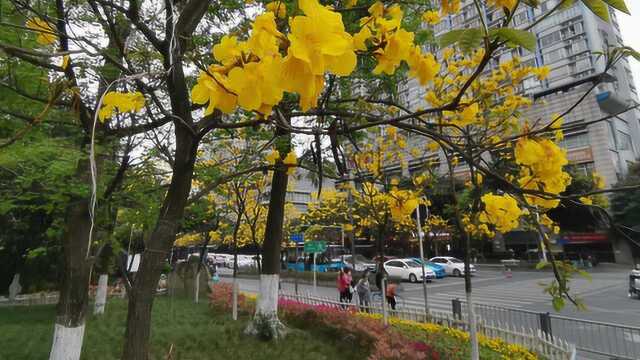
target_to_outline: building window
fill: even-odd
[[[587,146],[589,145],[589,134],[585,132],[586,133],[570,134],[565,135],[564,139],[557,144],[564,148],[568,149],[572,149]]]
[[[550,64],[566,57],[565,51],[564,47],[556,50],[543,54],[543,59],[545,64]]]
[[[556,42],[561,40],[561,35],[560,31],[556,31],[552,33],[544,36],[540,39],[540,43],[542,47],[546,47]]]
[[[589,162],[585,163],[567,165],[565,169],[569,172],[586,176],[591,176],[594,170],[594,163],[592,162]]]
[[[621,150],[630,150],[631,148],[631,139],[630,135],[619,130],[618,131],[618,145],[619,145],[618,149]]]

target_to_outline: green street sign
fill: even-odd
[[[310,241],[304,243],[304,252],[309,253],[321,253],[325,251],[327,247],[327,245],[325,241]]]

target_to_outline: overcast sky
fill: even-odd
[[[617,15],[621,29],[622,35],[625,45],[630,46],[637,51],[640,51],[640,1],[636,0],[626,0],[625,2],[629,8],[632,15],[628,15],[618,12]],[[634,59],[630,58],[629,60],[637,90],[640,89],[640,63]]]

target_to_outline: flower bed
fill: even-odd
[[[469,358],[469,334],[463,331],[430,323],[422,323],[392,318],[388,327],[383,324],[380,315],[361,313],[350,310],[343,310],[324,305],[311,305],[288,299],[279,299],[279,313],[281,318],[287,325],[304,330],[312,328],[352,343],[360,347],[370,360],[387,359],[417,360],[424,359],[442,359],[461,360]],[[536,355],[521,346],[509,344],[499,339],[492,339],[481,336],[479,337],[481,359],[497,359],[532,360],[539,359]],[[226,311],[231,310],[232,289],[230,284],[222,283],[215,285],[210,298],[210,305],[216,309]],[[239,293],[238,298],[238,312],[252,314],[255,308],[255,295]]]

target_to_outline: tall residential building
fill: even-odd
[[[317,195],[319,188],[319,180],[306,169],[297,168],[294,174],[289,177],[289,184],[285,199],[287,203],[293,204],[300,213],[306,213],[309,203],[317,201],[316,195]],[[324,176],[322,186],[322,191],[330,191],[335,190],[335,181]],[[270,190],[268,188],[264,196],[264,202],[268,204]]]
[[[490,63],[487,71],[518,55],[525,65],[550,67],[550,74],[543,82],[531,77],[524,81],[521,92],[532,97],[534,103],[522,116],[527,119],[549,121],[553,115],[567,110],[591,87],[596,78],[605,77],[606,81],[600,84],[574,109],[565,118],[565,123],[583,124],[566,133],[561,145],[566,148],[571,168],[588,174],[595,171],[604,177],[607,187],[615,184],[626,172],[629,164],[637,160],[640,154],[640,113],[638,109],[631,110],[605,121],[590,123],[596,120],[622,111],[638,102],[638,95],[627,60],[621,60],[604,77],[605,58],[598,53],[605,52],[608,47],[619,46],[623,44],[614,8],[610,8],[610,22],[605,22],[592,13],[582,2],[575,2],[572,6],[562,9],[538,23],[529,30],[536,35],[537,47],[534,53],[521,48],[507,48],[496,54]],[[472,1],[463,0],[459,14],[444,17],[434,28],[436,37],[455,29],[482,27],[477,10]],[[623,258],[628,249],[624,244],[610,243],[607,235],[582,235],[560,237],[557,244],[584,243],[594,243],[587,246],[607,254],[619,261],[631,261]],[[526,29],[550,9],[555,6],[560,0],[546,0],[536,10],[522,5],[513,17],[515,28]],[[402,92],[404,101],[411,109],[425,108],[424,91],[414,80]],[[483,7],[483,15],[490,27],[497,26],[504,17],[503,10],[491,7]],[[445,161],[442,154],[432,153],[410,162],[410,168],[429,159],[440,163],[444,172]],[[419,137],[408,140],[413,146],[417,145],[425,139]],[[463,164],[458,167],[461,175],[467,172]],[[498,248],[505,248],[504,241]]]
[[[549,76],[542,82],[531,76],[523,82],[522,93],[529,95],[535,100],[534,105],[524,114],[523,118],[550,120],[554,114],[563,112],[579,99],[591,85],[593,80],[604,72],[605,58],[598,54],[609,47],[623,45],[614,9],[610,9],[610,23],[601,20],[580,2],[576,2],[571,7],[563,9],[541,21],[530,30],[537,37],[537,47],[534,53],[521,48],[511,49],[507,48],[496,54],[487,69],[495,68],[501,62],[518,56],[524,64],[532,66],[548,66],[551,70]],[[640,110],[634,109],[609,120],[579,128],[567,134],[561,145],[567,148],[571,166],[586,172],[596,171],[603,176],[607,185],[612,185],[625,174],[629,163],[635,161],[640,155]],[[619,111],[639,101],[627,59],[622,59],[608,74],[607,80],[596,87],[565,119],[565,123],[586,123]],[[464,0],[458,14],[446,17],[433,28],[436,37],[455,29],[481,27],[477,11],[472,1]],[[539,8],[535,9],[522,5],[514,16],[513,23],[517,28],[525,29],[557,4],[559,0],[548,0],[542,2]],[[412,80],[403,92],[405,102],[412,108],[425,107],[423,89]],[[483,14],[489,26],[497,26],[504,18],[504,11],[491,7],[486,7]]]

